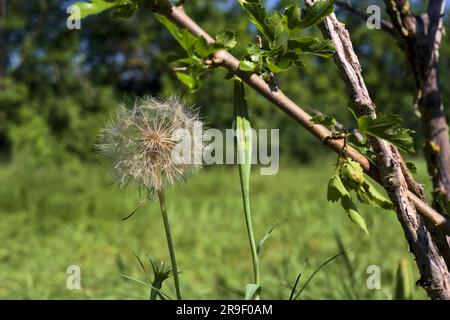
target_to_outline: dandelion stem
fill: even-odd
[[[250,208],[250,202],[248,189],[242,184],[242,178],[241,180],[241,184],[243,192],[242,191],[244,205],[244,209],[247,231],[251,249],[252,260],[255,284],[260,287],[259,263],[257,248],[253,231],[253,226],[251,213]],[[254,299],[259,300],[259,295],[256,295]]]
[[[158,190],[158,194],[164,225],[166,236],[170,257],[174,280],[174,284],[175,286],[177,299],[180,300],[182,299],[181,294],[179,282],[178,273],[174,248],[171,235],[169,222],[168,218],[166,205],[164,192],[162,188]]]

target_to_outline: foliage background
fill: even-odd
[[[230,128],[232,113],[232,82],[223,80],[226,71],[218,70],[207,75],[199,92],[190,95],[177,80],[166,56],[177,44],[163,27],[147,12],[141,10],[129,19],[112,19],[109,13],[83,19],[81,31],[66,29],[67,8],[71,1],[25,1],[3,1],[6,11],[0,19],[0,239],[0,298],[146,298],[149,290],[119,277],[122,272],[143,278],[132,252],[166,260],[164,239],[155,204],[151,204],[129,221],[119,221],[136,207],[137,197],[132,186],[125,194],[112,186],[108,164],[99,158],[93,148],[98,133],[120,102],[132,104],[136,96],[148,94],[164,97],[176,93],[184,96],[188,102],[199,107],[210,127]],[[369,209],[365,211],[372,237],[366,237],[349,222],[341,208],[325,201],[326,182],[333,172],[333,156],[324,148],[318,148],[315,140],[288,117],[248,89],[251,120],[255,128],[280,128],[281,173],[273,177],[261,177],[255,174],[252,189],[256,231],[261,236],[274,222],[286,217],[277,227],[264,252],[262,260],[264,298],[287,298],[292,284],[303,262],[309,257],[309,271],[339,251],[334,234],[338,228],[347,248],[352,249],[353,277],[342,260],[328,266],[305,292],[305,298],[390,298],[394,289],[394,279],[398,261],[404,257],[410,258],[402,232],[393,214]],[[251,273],[240,200],[237,168],[208,168],[190,183],[169,193],[181,269],[185,271],[182,278],[187,296],[191,298],[240,298]],[[337,9],[337,15],[347,23],[370,91],[379,109],[400,114],[405,121],[404,126],[415,130],[416,147],[420,157],[421,139],[419,121],[413,110],[413,84],[402,55],[392,38],[381,31],[369,31],[365,25]],[[279,76],[280,87],[305,109],[315,108],[338,119],[349,127],[355,126],[346,109],[348,99],[333,62],[311,58],[306,69],[295,69]],[[199,0],[187,3],[186,11],[212,35],[224,28],[236,31],[240,41],[235,53],[242,57],[247,44],[255,39],[255,30],[248,25],[236,0]],[[450,102],[450,42],[444,37],[441,52],[441,86],[445,104]],[[370,264],[381,265],[383,272],[382,290],[370,291],[365,285],[365,268]],[[82,291],[70,291],[65,288],[66,269],[69,264],[79,264],[82,269]],[[267,1],[268,8],[280,9],[296,1]],[[417,160],[420,180],[427,181],[422,162]],[[380,1],[360,1],[360,7],[365,8],[367,3],[382,5]],[[416,290],[415,298],[425,297],[420,290]],[[419,8],[421,3],[412,1]]]

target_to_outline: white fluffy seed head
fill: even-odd
[[[136,181],[138,185],[142,185],[152,192],[160,190],[165,186],[172,186],[177,182],[185,179],[188,174],[196,171],[202,166],[192,161],[188,163],[180,163],[172,158],[172,151],[180,140],[179,131],[190,135],[191,142],[189,147],[181,151],[190,155],[190,159],[201,159],[204,145],[202,135],[194,134],[194,127],[201,125],[198,112],[185,106],[183,102],[177,97],[172,97],[166,100],[159,100],[152,97],[145,97],[138,100],[133,109],[129,110],[124,105],[120,106],[115,120],[109,122],[100,135],[99,142],[96,146],[100,151],[112,159],[118,182],[123,186],[132,180]]]

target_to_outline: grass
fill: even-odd
[[[110,173],[102,166],[84,166],[77,162],[69,162],[62,166],[31,166],[16,164],[0,167],[0,284],[0,299],[148,299],[150,289],[123,277],[121,273],[143,280],[147,280],[134,253],[142,259],[147,269],[151,269],[147,256],[169,262],[161,218],[157,201],[151,201],[126,221],[120,221],[137,207],[139,199],[132,185],[124,193],[111,183]],[[416,269],[401,229],[394,213],[361,206],[371,235],[367,236],[348,219],[340,206],[326,202],[326,184],[333,172],[333,159],[325,159],[312,166],[282,166],[277,176],[261,176],[255,170],[251,180],[252,208],[256,239],[261,238],[276,222],[276,227],[265,244],[260,257],[262,292],[261,299],[288,299],[297,276],[305,261],[309,260],[300,279],[299,288],[319,265],[342,250],[336,241],[335,233],[339,233],[346,250],[352,250],[347,258],[339,257],[323,268],[302,293],[301,299],[391,299],[395,291],[395,279],[398,262],[404,257]],[[244,297],[246,284],[252,282],[252,266],[244,220],[238,170],[234,167],[218,167],[205,170],[177,189],[169,190],[166,195],[179,268],[184,299],[240,299]],[[81,290],[66,289],[67,269],[68,265],[78,265],[81,269]],[[368,265],[378,265],[381,269],[381,290],[369,290],[365,282],[369,276],[366,272]],[[163,284],[162,290],[174,298],[172,279]],[[414,289],[414,299],[427,298],[419,287]],[[423,163],[418,163],[420,175],[423,181]],[[419,279],[415,270],[413,280]]]

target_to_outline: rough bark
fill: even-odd
[[[439,69],[438,64],[439,52],[443,29],[443,18],[445,10],[445,1],[441,0],[429,1],[428,11],[420,16],[415,16],[412,11],[408,0],[385,0],[386,8],[393,24],[396,38],[405,55],[415,80],[416,92],[416,103],[419,108],[421,116],[422,131],[424,139],[424,155],[426,159],[428,171],[434,188],[433,193],[434,201],[433,205],[441,214],[447,215],[437,201],[441,196],[450,201],[450,143],[447,122],[445,117],[443,101],[439,88]],[[450,269],[450,238],[431,228],[434,239],[446,261],[448,269]]]
[[[417,214],[416,208],[408,196],[409,187],[402,169],[403,162],[397,149],[382,139],[372,138],[371,143],[377,157],[377,163],[381,182],[395,206],[398,219],[401,223],[412,252],[415,257],[421,275],[420,284],[432,299],[450,299],[450,276],[446,264],[427,229],[421,216]],[[336,47],[335,61],[341,71],[342,78],[346,84],[356,111],[360,115],[368,115],[375,118],[376,114],[375,106],[371,99],[363,78],[358,58],[354,52],[350,37],[344,25],[339,22],[333,13],[322,22],[320,26],[325,38],[331,39]],[[310,5],[315,1],[305,0],[306,5]]]
[[[405,54],[415,80],[416,92],[416,102],[420,110],[423,135],[425,140],[424,147],[424,154],[427,161],[428,171],[433,183],[435,197],[441,195],[450,201],[450,146],[447,121],[445,117],[443,101],[439,88],[439,69],[438,65],[439,51],[443,30],[443,18],[445,10],[445,0],[430,0],[427,12],[418,17],[414,15],[407,0],[385,0],[386,7],[396,31],[395,35]]]

